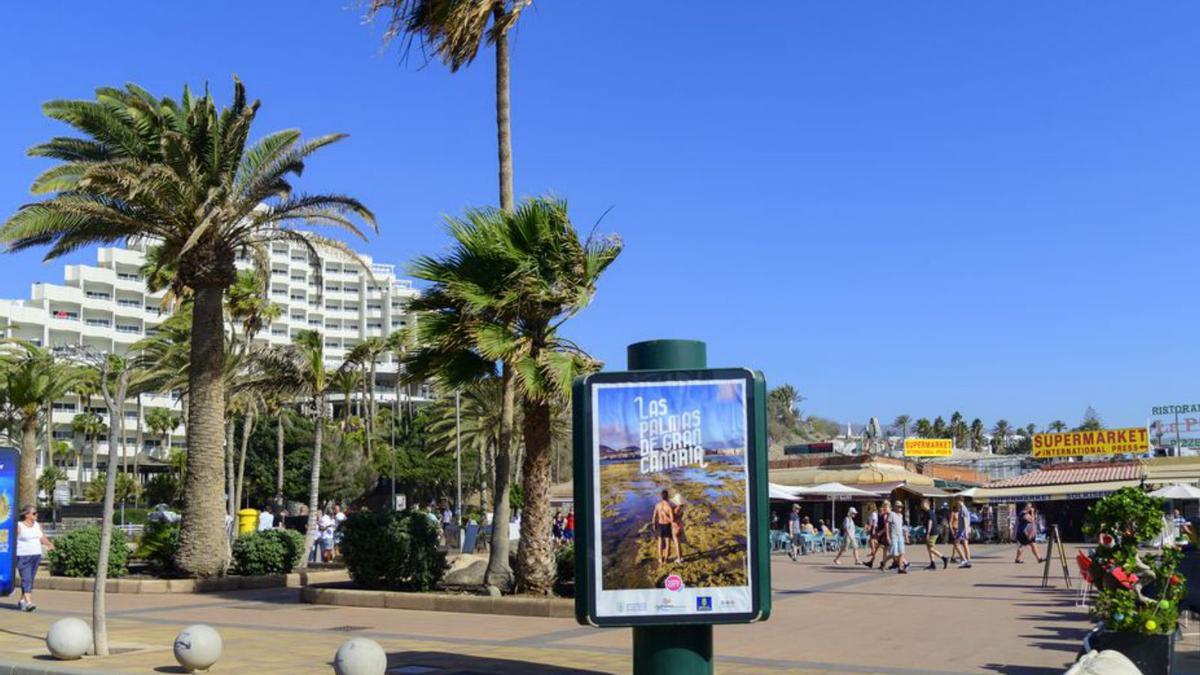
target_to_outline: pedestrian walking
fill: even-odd
[[[1038,563],[1042,562],[1036,543],[1036,511],[1031,503],[1026,503],[1018,518],[1017,536],[1018,546],[1014,563],[1020,564],[1024,562],[1021,557],[1025,547],[1029,547]]]
[[[891,560],[899,574],[907,574],[910,564],[905,557],[905,546],[906,542],[904,529],[903,506],[901,502],[897,501],[894,509],[888,509],[888,503],[884,502],[884,512],[886,527],[886,535],[888,546],[887,555],[881,563],[880,570],[887,571],[886,562]]]
[[[798,555],[803,554],[803,549],[801,545],[802,535],[800,504],[793,504],[792,510],[789,515],[788,528],[788,533],[791,543],[791,547],[789,553],[789,557],[796,562]]]
[[[943,570],[948,567],[949,558],[936,549],[937,533],[937,522],[936,513],[928,499],[923,499],[921,503],[922,510],[921,515],[921,524],[925,530],[925,544],[929,558],[929,565],[925,568],[932,571],[937,568],[935,561],[940,558]]]
[[[871,550],[869,560],[863,563],[868,568],[873,566],[877,554],[884,556],[880,563],[881,570],[887,559],[886,553],[888,546],[887,524],[886,515],[890,510],[890,506],[887,501],[883,501],[871,515]]]
[[[21,596],[17,606],[19,610],[31,612],[36,609],[32,596],[35,577],[43,552],[54,550],[53,542],[46,536],[37,520],[37,508],[28,504],[21,510],[21,519],[17,524],[16,562],[21,581]]]
[[[840,565],[840,560],[842,556],[848,549],[852,551],[854,561],[856,565],[861,563],[858,550],[856,526],[854,516],[857,515],[857,510],[851,506],[843,520],[841,530],[842,530],[843,540],[839,551],[832,564]]]
[[[959,557],[960,562],[957,566],[961,569],[967,569],[972,567],[969,545],[969,536],[971,524],[970,514],[963,498],[959,497],[955,501],[955,506],[952,516],[955,526],[953,531],[954,551]]]

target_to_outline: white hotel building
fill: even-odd
[[[409,280],[396,278],[393,265],[374,264],[368,256],[359,256],[372,273],[368,276],[360,263],[333,249],[323,249],[321,259],[324,288],[319,290],[307,249],[297,244],[274,242],[270,254],[270,300],[281,307],[281,315],[255,339],[273,344],[288,344],[299,330],[316,329],[324,335],[327,366],[336,369],[353,347],[368,337],[384,337],[408,324],[407,302],[420,295]],[[65,265],[63,284],[34,282],[29,300],[0,300],[0,323],[6,337],[18,338],[49,347],[76,345],[119,354],[155,330],[170,314],[161,309],[163,292],[149,293],[138,270],[145,261],[144,246],[98,249],[96,265]],[[54,403],[52,427],[55,440],[66,441],[79,450],[83,445],[71,430],[74,416],[85,411],[82,399],[72,394]],[[387,354],[377,364],[376,399],[384,404],[394,402],[397,361]],[[117,454],[132,463],[136,446],[137,404],[132,398],[126,405],[125,445]],[[142,464],[159,464],[168,454],[157,434],[151,433],[143,422]],[[184,416],[178,399],[165,394],[142,396],[142,408],[167,407]],[[105,434],[94,448],[102,471],[110,451],[110,440]],[[109,418],[100,395],[91,399],[91,409],[109,425]],[[84,481],[90,480],[91,451],[80,457]],[[184,447],[184,427],[180,425],[170,439],[173,447]],[[79,480],[72,461],[67,468],[71,480]],[[238,260],[238,267],[250,268],[249,260]]]

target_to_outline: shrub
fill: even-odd
[[[555,594],[566,597],[574,597],[575,589],[575,552],[573,543],[565,543],[557,548],[555,552],[556,572],[556,581],[554,585]]]
[[[126,473],[117,473],[114,487],[114,502],[119,503],[133,501],[140,492],[142,488],[132,476]],[[96,502],[103,502],[106,485],[106,476],[101,475],[86,486],[84,496],[87,501]]]
[[[136,558],[146,561],[162,572],[169,572],[174,570],[174,558],[179,545],[178,541],[179,523],[168,523],[159,521],[147,523],[138,547],[134,554]]]
[[[55,548],[48,553],[49,565],[52,574],[71,577],[94,577],[96,572],[100,540],[100,528],[96,526],[86,526],[57,537],[54,541]],[[127,571],[126,566],[128,554],[124,535],[118,530],[114,528],[112,532],[107,574],[109,578],[124,576]]]
[[[365,588],[410,591],[425,591],[434,588],[441,580],[446,568],[446,554],[438,547],[439,529],[424,513],[383,511],[350,515],[343,523],[341,550],[351,578],[358,585]]]
[[[1157,554],[1139,550],[1139,541],[1150,541],[1162,532],[1164,521],[1164,501],[1149,495],[1139,488],[1128,487],[1111,494],[1090,507],[1086,517],[1084,531],[1097,537],[1099,542],[1092,557],[1092,571],[1098,591],[1090,613],[1093,619],[1102,620],[1109,630],[1154,634],[1169,634],[1176,630],[1180,603],[1186,591],[1185,579],[1177,571],[1182,555],[1178,550],[1165,547]]]
[[[146,502],[152,505],[163,503],[172,505],[179,501],[180,493],[180,487],[178,479],[174,475],[165,473],[156,475],[145,484],[144,493]]]
[[[233,572],[240,575],[253,576],[290,573],[300,561],[303,554],[303,535],[291,530],[267,530],[241,536],[234,540],[232,547]]]

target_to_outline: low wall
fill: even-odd
[[[505,615],[554,618],[574,618],[574,600],[560,598],[524,596],[508,596],[498,597],[442,593],[419,593],[367,590],[326,585],[309,585],[301,589],[301,601],[312,604],[397,609]]]
[[[298,572],[285,575],[241,576],[232,575],[223,577],[204,579],[129,579],[125,578],[109,579],[106,584],[106,593],[158,594],[163,593],[199,593],[274,588],[298,588],[317,583],[347,582],[350,578],[345,570],[322,570],[324,571]],[[90,592],[94,590],[94,579],[56,576],[42,576],[37,579],[36,587],[41,590],[82,591]]]

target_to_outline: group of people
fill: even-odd
[[[684,499],[680,493],[675,493],[673,497],[667,489],[661,491],[660,499],[654,506],[651,523],[653,531],[657,541],[657,558],[660,565],[670,560],[676,563],[682,563],[683,559],[681,547],[686,538],[683,519]]]
[[[575,516],[572,506],[565,515],[560,510],[556,510],[552,522],[552,536],[556,543],[566,543],[574,541],[575,525]]]
[[[846,552],[851,552],[855,563],[873,568],[878,557],[880,571],[895,570],[900,574],[907,574],[910,564],[906,556],[906,547],[911,536],[905,519],[903,502],[897,501],[893,504],[885,500],[879,503],[878,508],[870,511],[865,524],[869,557],[865,562],[860,558],[858,541],[859,527],[856,521],[857,508],[850,506],[840,525],[841,546],[832,563],[839,566]],[[971,568],[970,534],[972,517],[963,499],[958,498],[949,513],[945,528],[953,549],[949,557],[936,548],[940,531],[937,513],[928,499],[922,500],[918,526],[924,533],[926,552],[930,561],[924,569],[935,570],[939,560],[944,570],[952,559],[956,560],[959,568]],[[802,541],[805,534],[832,534],[822,521],[815,527],[807,516],[802,516],[799,504],[794,504],[789,517],[788,533],[792,544],[788,555],[794,560],[803,552]]]

